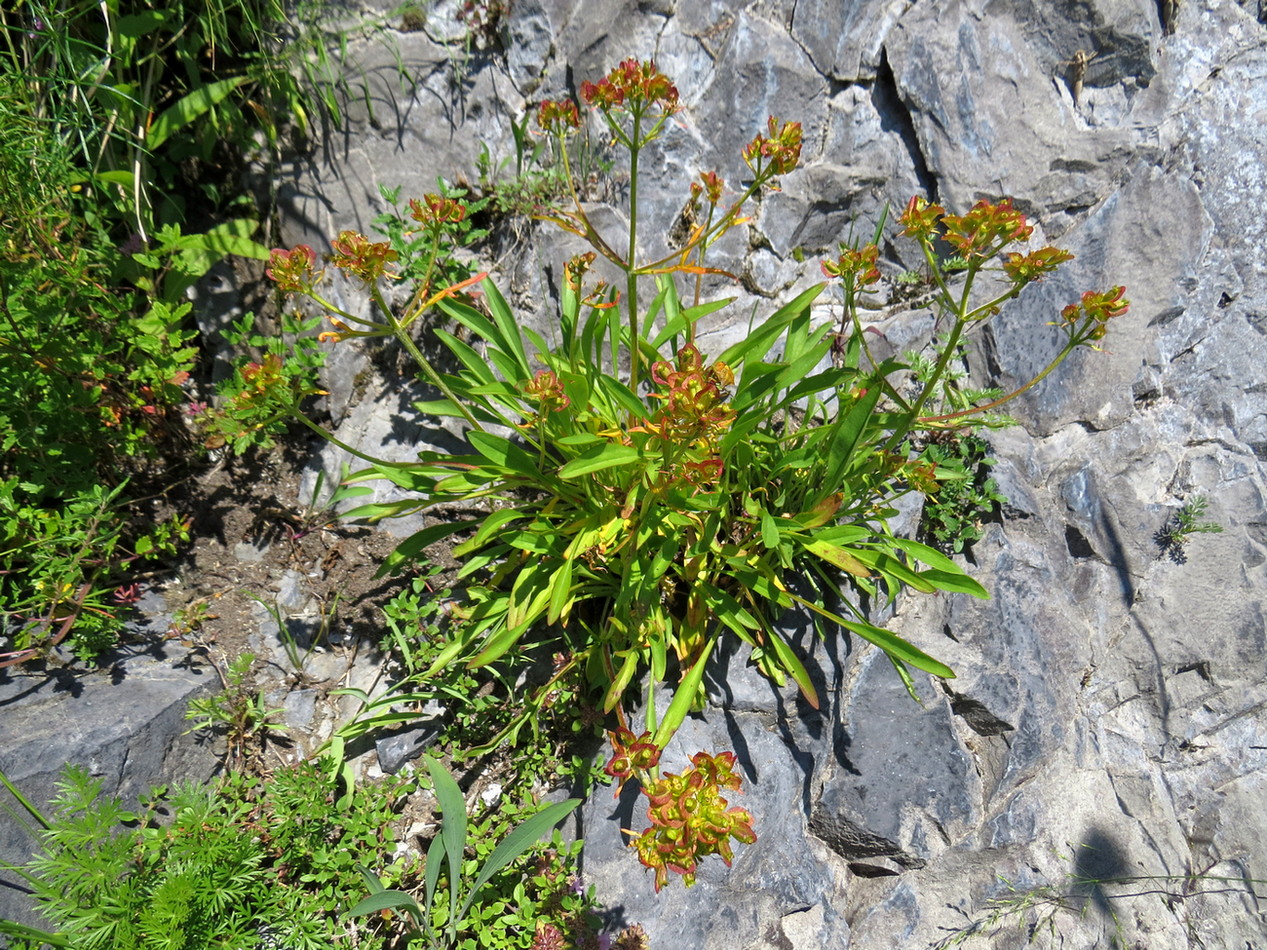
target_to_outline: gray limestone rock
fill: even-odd
[[[208,667],[190,663],[190,656],[176,644],[163,644],[161,628],[146,634],[155,645],[151,651],[119,656],[106,672],[89,674],[63,669],[40,675],[16,670],[0,670],[0,703],[7,736],[0,750],[0,769],[34,806],[47,812],[64,766],[77,765],[101,782],[102,794],[119,796],[130,809],[155,785],[209,780],[220,759],[198,736],[186,735],[185,710],[190,699],[221,686]],[[7,791],[0,790],[6,818],[0,825],[0,851],[6,863],[20,864],[39,849],[32,822]],[[0,917],[39,926],[23,883],[12,871],[0,870]],[[139,607],[157,612],[161,606],[148,594]]]
[[[357,40],[374,110],[350,104],[351,127],[284,175],[281,214],[287,244],[306,241],[323,250],[340,227],[370,228],[382,184],[410,197],[432,190],[436,176],[472,175],[480,148],[513,155],[511,128],[529,100],[572,92],[625,57],[657,57],[689,106],[647,156],[644,252],[678,213],[691,177],[712,167],[733,183],[743,179],[739,151],[771,114],[805,123],[803,163],[716,259],[747,281],[706,291],[740,299],[700,333],[712,353],[818,274],[816,258],[919,191],[961,213],[978,199],[1007,193],[1078,259],[987,322],[970,365],[977,380],[1009,389],[1039,373],[1063,345],[1053,321],[1083,291],[1125,283],[1132,306],[1097,351],[1084,350],[1008,407],[1022,425],[990,436],[1008,506],[973,549],[971,568],[993,598],[902,596],[886,623],[957,671],[944,686],[920,677],[917,706],[874,650],[798,631],[824,704],[819,712],[754,674],[739,651],[723,650],[710,672],[711,707],[685,724],[665,758],[676,769],[697,748],[735,750],[760,839],[737,850],[733,868],[707,861],[692,891],[674,884],[657,896],[619,831],[642,828],[634,796],[598,791],[584,808],[585,874],[618,921],[643,922],[658,948],[930,948],[970,933],[999,947],[1021,946],[1026,927],[1050,924],[1065,946],[1259,946],[1267,921],[1249,878],[1265,879],[1267,736],[1263,599],[1267,586],[1267,388],[1261,380],[1267,321],[1264,132],[1267,127],[1267,65],[1261,9],[1229,0],[1182,4],[1168,34],[1154,0],[749,2],[641,3],[634,0],[522,0],[509,21],[510,51],[459,57],[440,31],[398,34],[396,53]],[[461,438],[430,420],[405,424],[411,399],[380,358],[348,346],[329,368],[332,413],[344,441],[398,458]],[[560,262],[576,249],[543,228],[529,231],[493,269],[526,322],[549,335]],[[1154,538],[1175,508],[1201,494],[1224,531],[1192,538],[1184,565],[1164,557]],[[927,311],[876,314],[887,347],[899,353],[934,332]],[[885,267],[918,267],[907,241],[885,238]],[[600,215],[618,225],[625,184],[613,174]],[[354,288],[338,291],[349,309],[361,306]],[[99,746],[123,750],[127,740],[102,735]],[[1089,58],[1079,80],[1071,65],[1080,50]],[[407,65],[410,83],[400,86],[395,54]]]

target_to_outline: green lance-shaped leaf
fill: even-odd
[[[849,621],[835,613],[794,594],[788,593],[792,600],[847,629],[880,648],[892,658],[944,679],[955,678],[954,672],[943,663],[924,653],[904,639],[889,631],[861,622]]]
[[[634,447],[610,443],[585,452],[559,469],[560,477],[567,479],[630,463],[638,459],[639,453]]]
[[[493,876],[532,847],[542,836],[561,821],[582,803],[580,799],[570,799],[564,802],[552,804],[524,822],[508,835],[492,852],[473,883],[459,914],[459,920],[464,917],[481,890]]]
[[[393,572],[415,558],[430,545],[470,526],[472,522],[459,519],[455,519],[422,529],[404,540],[386,557],[375,575],[376,579]],[[364,506],[355,510],[363,511],[374,506]]]
[[[953,592],[966,593],[982,599],[989,599],[990,595],[984,587],[966,574],[962,568],[952,560],[934,548],[912,540],[894,537],[891,542],[912,557],[928,565],[931,570],[918,572],[919,576],[940,589]]]
[[[605,713],[610,713],[619,702],[637,669],[639,654],[637,650],[625,651],[621,666],[609,686],[602,703],[602,708]]]
[[[707,660],[716,641],[710,638],[705,644],[694,664],[688,671],[676,688],[673,699],[658,727],[652,741],[663,749],[684,721],[692,706],[701,684]]]
[[[805,549],[824,560],[849,573],[861,577],[868,577],[872,575],[863,563],[850,551],[825,541],[816,539],[804,544]]]
[[[459,919],[457,902],[463,854],[467,840],[468,822],[465,799],[457,783],[447,769],[434,757],[428,756],[426,760],[437,800],[443,813],[439,838],[442,842],[449,869],[450,925],[455,924]]]
[[[535,458],[518,446],[506,439],[490,433],[473,430],[467,433],[467,439],[484,457],[511,472],[540,480],[541,473]]]
[[[249,81],[250,77],[245,75],[216,81],[200,87],[183,97],[159,115],[149,127],[145,140],[146,147],[152,150],[158,148],[174,133],[204,115],[241,85]]]
[[[807,670],[791,648],[775,630],[765,629],[766,644],[775,655],[780,665],[792,678],[797,685],[806,701],[815,709],[820,708],[820,701],[817,693],[812,684]]]

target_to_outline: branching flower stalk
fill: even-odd
[[[699,754],[681,775],[658,774],[655,761],[691,712],[705,706],[704,668],[719,641],[733,637],[747,645],[760,671],[780,685],[793,680],[808,706],[820,705],[811,675],[778,626],[787,609],[805,608],[825,631],[844,630],[883,650],[914,697],[914,670],[946,680],[952,669],[891,631],[870,623],[858,601],[889,602],[904,590],[989,596],[959,563],[931,546],[891,533],[892,502],[940,477],[938,468],[904,450],[912,431],[992,408],[1005,400],[944,417],[922,418],[966,331],[1072,256],[1056,248],[1007,252],[1033,231],[1008,200],[981,203],[959,216],[916,196],[902,217],[903,232],[919,242],[937,288],[933,306],[954,322],[916,396],[908,402],[888,380],[907,367],[895,360],[863,366],[862,298],[878,284],[881,225],[873,242],[821,264],[825,276],[843,283],[851,333],[843,345],[831,324],[815,325],[812,306],[827,284],[812,286],[783,304],[715,359],[694,344],[694,325],[722,303],[682,306],[674,279],[726,273],[707,264],[708,250],[742,219],[743,204],[799,166],[801,125],[771,117],[741,155],[752,177],[723,210],[724,181],[712,171],[692,182],[682,243],[662,260],[638,263],[640,154],[679,109],[677,89],[652,63],[627,60],[580,92],[630,158],[630,215],[622,253],[598,232],[582,207],[565,140],[581,126],[577,102],[542,102],[536,120],[553,137],[574,207],[538,215],[588,242],[593,249],[564,265],[556,342],[525,325],[490,281],[478,309],[457,294],[484,274],[438,291],[428,285],[446,221],[464,212],[429,195],[414,216],[434,237],[422,288],[397,318],[380,287],[395,256],[392,248],[347,231],[335,240],[331,264],[364,282],[384,319],[355,318],[316,294],[316,254],[305,246],[274,252],[270,274],[284,293],[306,293],[329,311],[335,328],[325,339],[395,335],[445,399],[417,406],[421,412],[467,421],[466,446],[458,453],[424,451],[415,463],[374,462],[352,480],[387,478],[420,496],[364,505],[349,515],[378,521],[446,502],[464,514],[420,530],[387,558],[380,573],[401,569],[430,545],[461,532],[466,538],[453,549],[467,593],[462,618],[420,679],[458,663],[485,669],[514,650],[545,647],[567,657],[546,689],[527,699],[527,711],[544,709],[562,676],[582,677],[597,707],[619,723],[609,775],[638,777],[650,802],[651,827],[634,844],[661,887],[672,870],[690,882],[699,859],[711,853],[730,859],[730,840],[753,841],[750,815],[728,807],[719,790],[739,787],[731,753]],[[1061,311],[1068,352],[1102,338],[1109,321],[1127,310],[1122,288],[1112,288]],[[437,330],[457,369],[438,375],[408,336],[409,326],[434,306],[470,336]],[[600,255],[625,274],[624,299],[618,302],[602,283],[586,292],[585,274]],[[934,248],[936,240],[949,245],[967,272],[956,292]],[[1002,272],[1004,288],[977,306],[971,298],[985,270]],[[645,315],[638,306],[638,280],[654,276],[660,293]],[[647,721],[636,740],[627,704],[636,688]],[[511,438],[483,428],[478,420],[496,420],[514,431]],[[860,596],[840,599],[842,582]],[[631,766],[635,745],[647,761]]]

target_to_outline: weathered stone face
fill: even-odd
[[[715,658],[710,690],[716,705],[681,729],[663,763],[678,768],[695,749],[735,750],[760,840],[737,851],[733,869],[710,861],[692,890],[673,885],[658,896],[619,832],[644,826],[635,799],[600,790],[584,808],[585,875],[618,921],[643,923],[657,948],[912,948],[933,946],[1040,888],[1055,902],[1002,918],[994,946],[1023,946],[1023,927],[1049,912],[1066,946],[1259,946],[1267,921],[1242,879],[1267,877],[1267,685],[1265,679],[1267,352],[1267,46],[1260,3],[1223,0],[1178,5],[1147,0],[748,0],[515,0],[504,54],[463,52],[440,4],[424,29],[352,46],[351,84],[370,93],[347,104],[352,125],[281,176],[283,239],[322,248],[343,227],[369,231],[385,185],[407,197],[433,190],[436,177],[473,179],[482,144],[496,163],[514,153],[511,127],[530,103],[571,92],[625,57],[653,58],[676,81],[688,107],[645,158],[645,251],[654,254],[699,171],[741,178],[740,149],[772,114],[804,123],[803,165],[755,209],[747,237],[720,246],[715,264],[745,277],[744,287],[708,282],[706,294],[742,298],[700,330],[700,348],[714,354],[745,333],[753,306],[762,314],[819,277],[817,258],[851,233],[868,236],[886,203],[895,209],[919,191],[961,212],[979,198],[1007,195],[1078,258],[1058,275],[1030,289],[981,330],[973,366],[979,380],[1007,387],[1027,381],[1060,349],[1060,336],[1047,325],[1082,290],[1126,283],[1132,306],[1097,352],[1083,351],[1010,407],[1021,427],[991,434],[997,476],[1011,503],[972,553],[991,599],[903,597],[888,625],[952,665],[959,676],[943,686],[923,677],[917,707],[874,649],[802,630],[798,640],[826,701],[820,713],[768,684],[731,651]],[[396,423],[410,399],[385,390],[362,353],[345,346],[327,370],[339,437],[363,450],[402,460],[453,436]],[[494,275],[524,318],[549,338],[560,262],[578,249],[543,226],[506,245]],[[1203,494],[1224,533],[1196,536],[1184,565],[1163,558],[1153,538],[1179,503]],[[927,313],[888,316],[884,334],[898,348],[929,338]],[[914,247],[894,238],[884,249],[890,260],[914,266]],[[619,225],[622,182],[615,178],[613,207],[593,214]],[[1162,876],[1135,888],[1092,881]],[[1224,877],[1217,886],[1185,883],[1191,873]],[[356,293],[349,288],[337,300],[355,313]]]
[[[401,50],[427,64],[419,90],[378,127],[363,121],[323,165],[296,170],[293,216],[324,234],[371,218],[377,184],[426,187],[430,176],[468,170],[479,140],[505,156],[508,124],[528,100],[571,90],[625,57],[653,57],[675,79],[689,108],[647,158],[646,250],[671,223],[691,177],[706,168],[738,177],[738,149],[771,114],[805,123],[804,164],[756,209],[748,241],[726,245],[718,263],[747,277],[749,296],[701,333],[701,346],[715,352],[743,331],[754,301],[761,312],[818,276],[815,256],[920,191],[960,212],[977,199],[1008,194],[1078,258],[1057,276],[1029,290],[982,330],[974,366],[980,379],[1006,387],[1029,380],[1060,348],[1047,323],[1082,290],[1126,283],[1133,306],[1098,352],[1083,351],[1012,407],[1022,427],[992,435],[998,477],[1012,502],[973,553],[992,600],[911,597],[899,601],[891,627],[950,662],[959,676],[944,687],[925,681],[916,707],[876,652],[802,637],[830,703],[815,713],[744,668],[742,657],[718,659],[714,708],[683,727],[665,763],[700,748],[736,750],[760,841],[739,851],[733,868],[703,866],[698,886],[655,895],[617,829],[642,826],[631,801],[599,793],[585,809],[586,874],[621,920],[643,922],[657,947],[924,947],[973,924],[992,900],[1050,885],[1063,903],[1053,920],[1069,945],[1189,946],[1189,933],[1222,947],[1260,939],[1267,923],[1243,887],[1166,904],[1075,879],[1200,873],[1261,876],[1267,816],[1260,803],[1267,761],[1263,674],[1264,450],[1267,440],[1265,232],[1267,69],[1263,27],[1253,3],[1161,4],[1149,0],[752,2],[666,3],[521,0],[510,17],[508,56],[469,60],[456,98],[442,46],[402,35]],[[502,269],[526,317],[549,327],[556,243],[538,231]],[[1203,493],[1224,533],[1196,537],[1184,565],[1162,559],[1153,537],[1181,500]],[[891,340],[927,339],[928,326],[912,314],[885,327]],[[909,266],[913,248],[894,240],[885,251]],[[1183,881],[1155,885],[1179,894]]]

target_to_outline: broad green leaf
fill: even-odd
[[[512,649],[528,631],[533,623],[541,616],[547,606],[548,588],[540,593],[539,602],[535,601],[525,606],[521,611],[527,618],[514,627],[507,623],[501,629],[487,638],[481,651],[467,663],[468,668],[475,669],[485,666],[495,661]]]
[[[730,594],[710,584],[697,581],[696,588],[710,609],[722,624],[747,639],[749,631],[760,629],[760,625],[754,616]]]
[[[822,292],[827,284],[821,282],[804,291],[775,312],[745,338],[722,353],[720,359],[733,367],[744,363],[745,369],[748,362],[763,359],[791,321],[800,313],[808,309],[813,300]]]
[[[885,653],[902,681],[910,697],[918,704],[924,705],[916,690],[914,681],[909,671],[904,663],[897,659],[891,654]]]
[[[639,452],[633,447],[612,443],[608,443],[586,452],[563,466],[559,471],[559,476],[565,479],[572,478],[636,461],[639,457]]]
[[[850,621],[804,598],[790,593],[791,599],[823,617],[834,622],[879,647],[892,657],[931,674],[945,679],[954,678],[954,672],[939,661],[924,653],[904,639],[889,631],[861,622]]]
[[[473,883],[460,912],[455,919],[462,919],[485,885],[500,871],[531,848],[537,841],[581,804],[582,799],[571,799],[550,805],[518,826],[505,838],[498,845],[488,857]]]
[[[547,614],[547,623],[555,625],[569,611],[572,603],[571,594],[573,571],[573,560],[565,559],[550,580],[550,595],[549,608]]]
[[[933,570],[920,572],[920,575],[941,589],[966,593],[984,599],[989,599],[990,595],[983,586],[968,576],[964,570],[954,561],[934,548],[909,539],[893,538],[891,542],[912,557],[928,566]]]
[[[772,515],[767,511],[763,509],[760,515],[760,527],[762,543],[767,550],[772,550],[778,547],[780,543],[780,536],[777,523]]]
[[[804,543],[805,549],[826,561],[847,572],[856,576],[863,577],[871,576],[866,566],[850,551],[823,540],[817,539]]]
[[[459,520],[448,520],[418,531],[400,543],[384,560],[375,575],[376,579],[393,572],[407,562],[413,560],[427,547],[447,537],[472,525],[474,522]]]
[[[840,491],[842,487],[841,482],[849,467],[858,444],[882,391],[879,380],[872,379],[865,392],[846,408],[844,416],[837,422],[828,448],[827,473],[822,488],[828,492]]]
[[[401,891],[380,889],[359,902],[344,914],[345,917],[363,916],[389,909],[404,908],[417,920],[421,920],[423,915],[422,908],[410,894]]]
[[[217,104],[250,79],[246,74],[216,81],[196,89],[180,99],[157,117],[146,132],[145,146],[152,150],[159,148],[172,134],[205,114]]]
[[[668,710],[656,729],[653,742],[663,749],[681,725],[693,704],[698,693],[708,658],[716,640],[709,639],[705,644],[694,664],[683,677],[676,689]]]
[[[578,433],[580,434],[569,435],[553,440],[554,444],[570,447],[587,446],[591,446],[605,441],[599,436],[587,433]]]
[[[510,307],[492,280],[485,280],[483,284],[486,303],[500,335],[499,343],[501,348],[514,358],[519,373],[518,379],[529,379],[532,375],[524,348],[517,321]],[[515,376],[508,373],[506,378],[514,380]]]
[[[605,713],[611,712],[619,702],[637,669],[638,661],[638,650],[629,650],[625,654],[620,668],[611,682],[603,700],[602,708]]]
[[[481,382],[493,383],[498,380],[488,367],[487,361],[471,346],[441,328],[437,328],[433,330],[450,351],[463,365],[469,372]]]
[[[806,701],[815,709],[820,708],[820,701],[811,681],[808,672],[796,654],[777,632],[771,629],[765,630],[766,644],[775,655],[780,665],[793,678]]]
[[[481,523],[475,534],[472,538],[453,549],[453,554],[457,557],[462,557],[477,550],[484,545],[507,524],[523,516],[517,508],[503,508],[491,512]]]
[[[431,917],[431,910],[434,904],[434,896],[445,851],[444,840],[442,836],[437,833],[432,840],[427,852],[424,873],[425,914],[421,924],[428,933],[432,930]],[[451,888],[456,893],[456,886]]]
[[[891,555],[868,548],[856,548],[852,552],[856,558],[877,572],[909,586],[922,593],[932,593],[936,588],[928,581]]]
[[[960,572],[951,573],[939,570],[930,569],[918,572],[919,577],[936,588],[951,592],[968,594],[983,599],[991,599],[988,591],[976,581]]]
[[[451,921],[457,920],[457,897],[460,883],[463,854],[467,840],[468,820],[465,799],[456,781],[440,762],[428,754],[425,760],[432,779],[434,792],[442,813],[440,836],[448,862]]]
[[[131,189],[134,183],[134,172],[119,170],[107,170],[75,177],[84,180],[89,179]],[[72,178],[71,183],[77,183]]]
[[[537,466],[537,459],[510,441],[494,434],[478,430],[472,430],[467,433],[467,440],[486,458],[513,472],[535,478],[541,482],[541,473]]]

